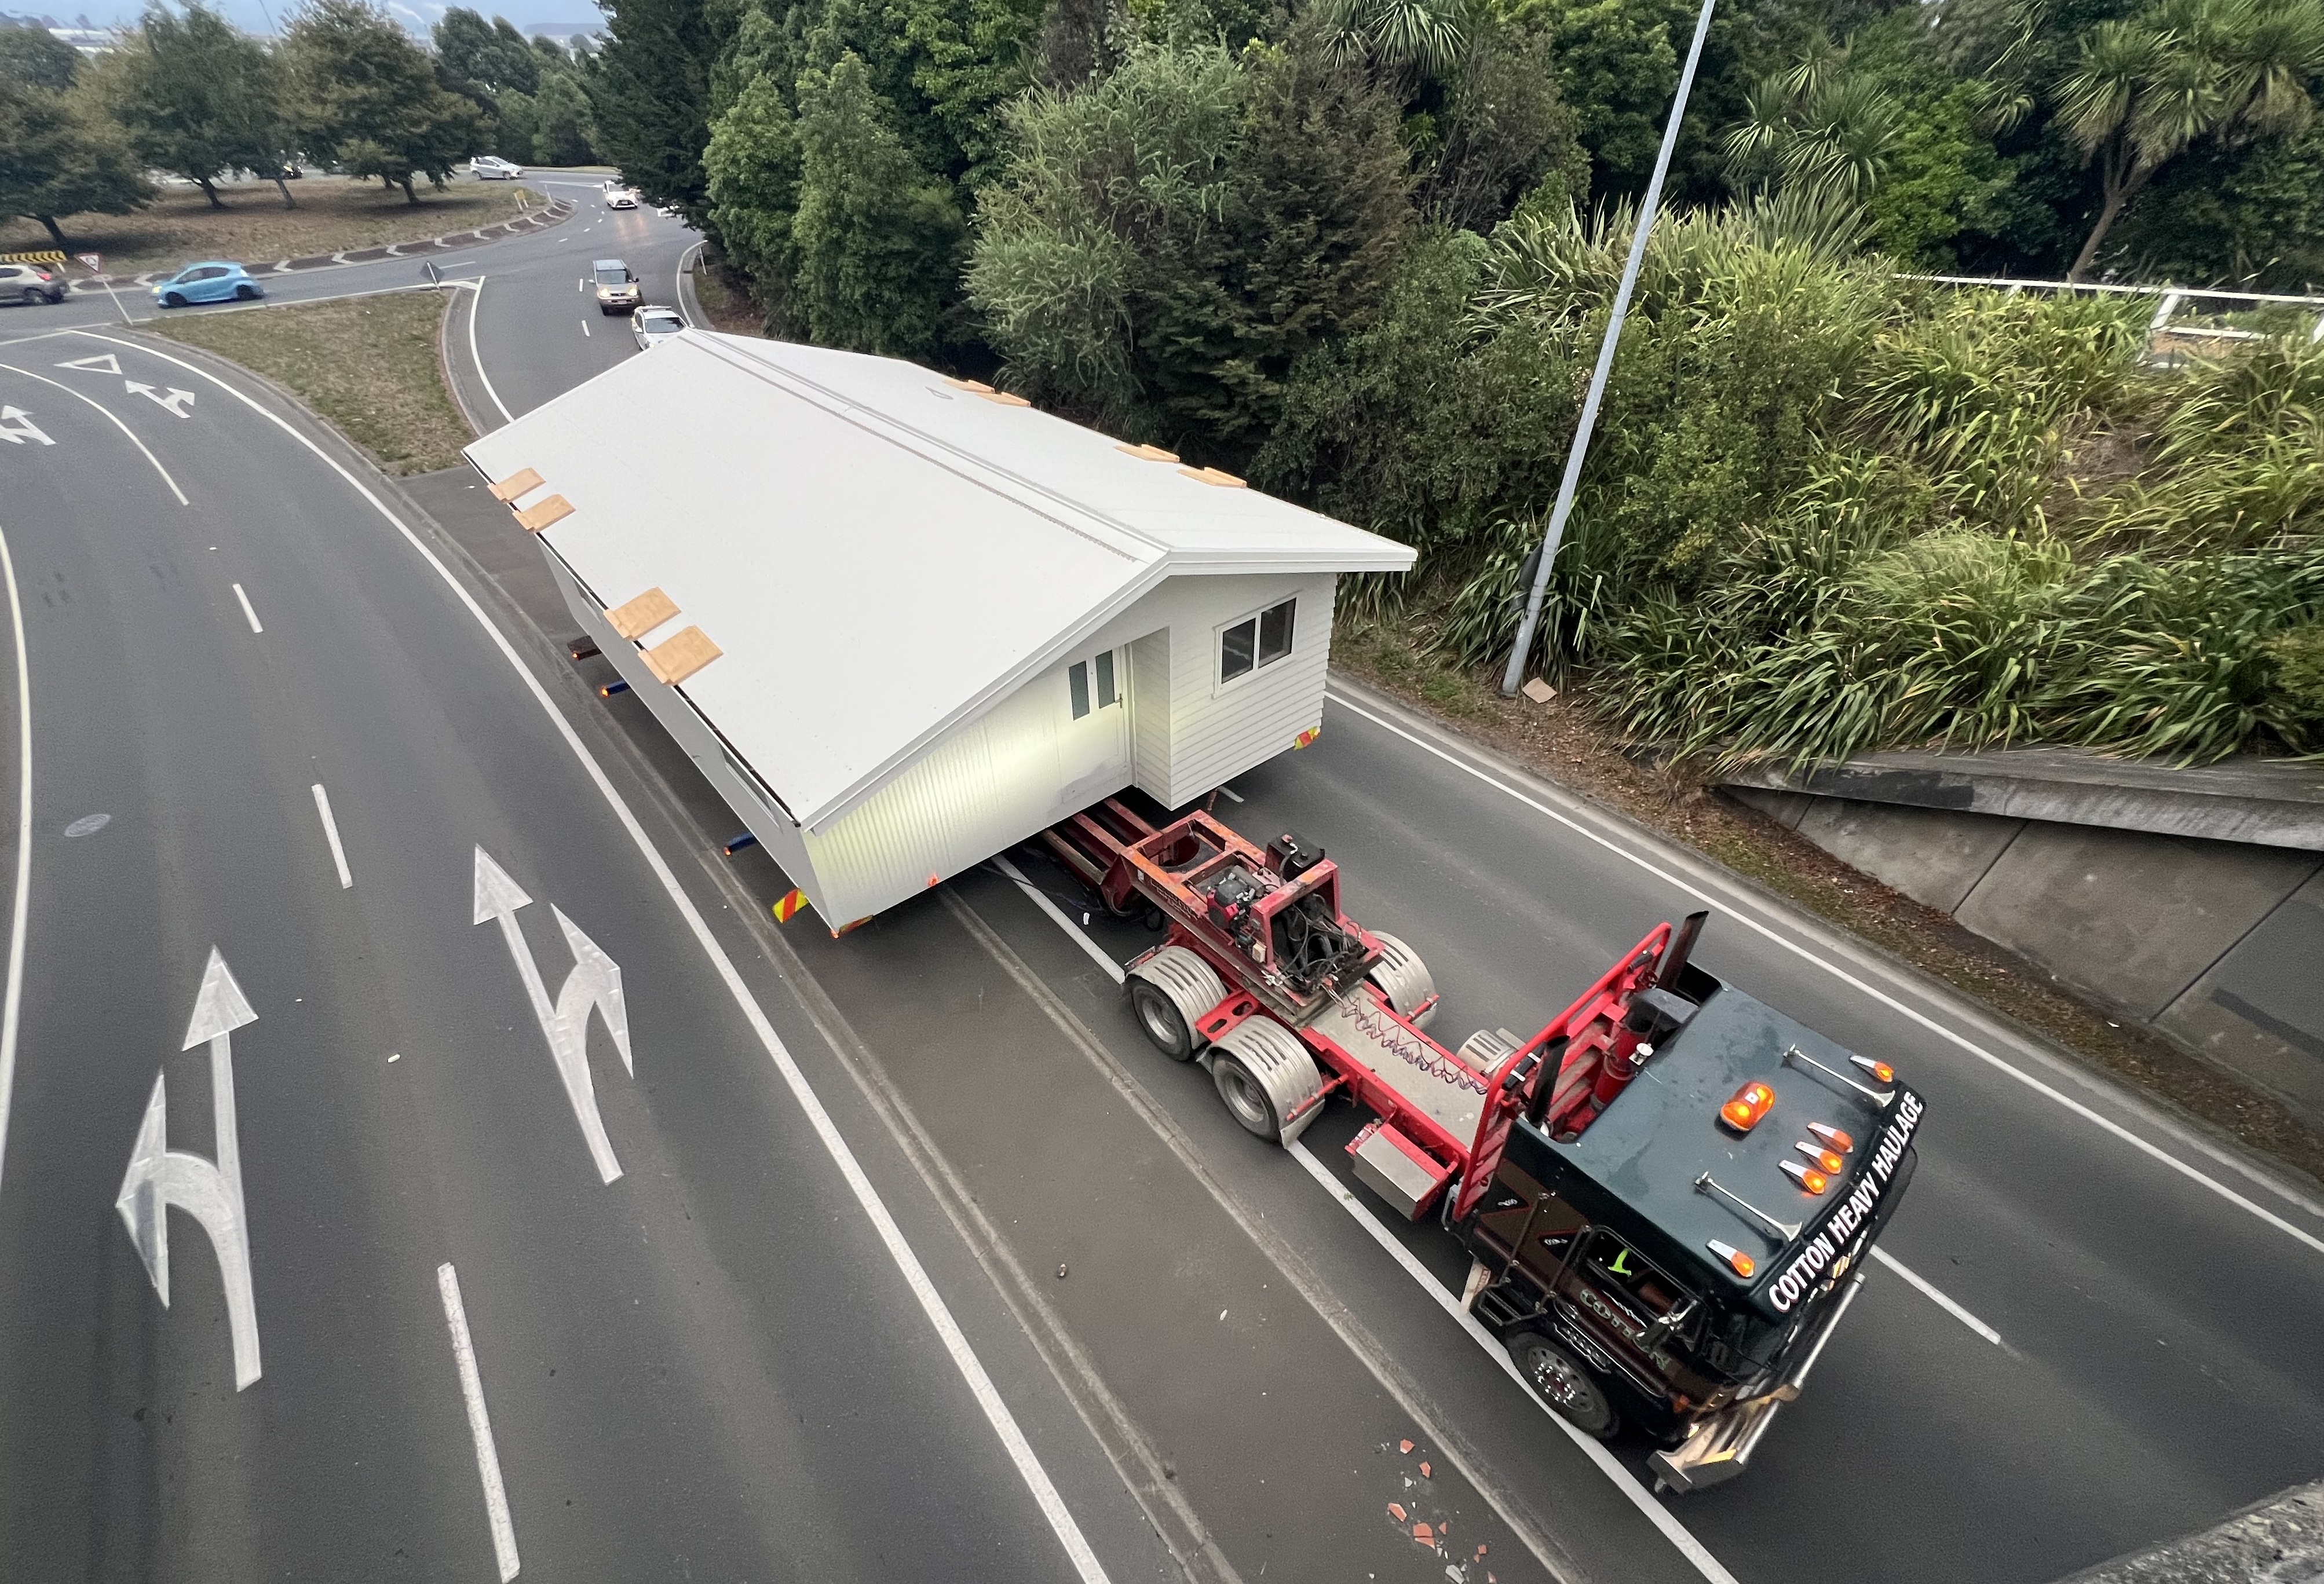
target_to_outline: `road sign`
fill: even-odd
[[[213,947],[181,1049],[208,1044],[217,1160],[168,1147],[165,1073],[157,1075],[115,1204],[165,1309],[170,1305],[169,1209],[173,1206],[192,1215],[208,1235],[218,1261],[227,1304],[237,1392],[260,1378],[261,1364],[248,1233],[241,1175],[230,1036],[233,1030],[257,1020],[221,954]]]
[[[25,410],[13,406],[0,405],[0,438],[20,446],[30,440],[42,446],[52,446],[54,441],[37,427]]]
[[[75,255],[92,273],[102,273],[102,255],[97,253],[85,253]]]
[[[165,394],[148,384],[134,381],[124,381],[128,392],[143,394],[180,418],[189,417],[189,410],[195,401],[195,392],[171,387]]]
[[[549,1001],[540,969],[517,922],[516,910],[530,904],[530,897],[479,845],[475,852],[474,924],[497,919],[603,1182],[609,1184],[622,1174],[599,1114],[586,1057],[587,1028],[593,1008],[602,1017],[625,1067],[633,1076],[634,1067],[619,967],[558,909],[551,911],[576,961],[553,1006]]]

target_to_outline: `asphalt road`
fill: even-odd
[[[105,417],[21,374],[0,383],[59,443],[0,450],[0,502],[31,627],[36,815],[22,1054],[0,1205],[5,1311],[8,1533],[41,1536],[43,1576],[370,1575],[403,1546],[411,1577],[482,1577],[493,1553],[435,1266],[456,1266],[524,1559],[580,1578],[935,1570],[959,1577],[1062,1577],[1065,1554],[740,1015],[632,840],[471,615],[346,483],[204,388],[186,420],[61,362],[105,349],[75,339],[53,355],[0,346],[4,360],[106,401],[193,501],[182,509]],[[1318,746],[1241,778],[1220,810],[1255,834],[1293,826],[1347,862],[1351,911],[1419,944],[1446,996],[1441,1032],[1536,1026],[1655,920],[1710,903],[1704,964],[1846,1043],[1895,1061],[1932,1101],[1918,1175],[1862,1301],[1743,1481],[1680,1502],[1645,1497],[1635,1446],[1592,1462],[1445,1312],[1459,1254],[1345,1185],[1342,1107],[1290,1158],[1240,1134],[1200,1077],[1145,1048],[1093,953],[1001,874],[970,876],[840,941],[764,917],[783,882],[761,854],[703,859],[731,822],[632,700],[599,705],[548,645],[565,620],[460,479],[426,497],[492,577],[464,570],[675,867],[858,1151],[1112,1576],[1463,1578],[2042,1579],[2195,1526],[2317,1472],[2324,1213],[2018,1036],[1687,856],[1342,688]],[[205,1054],[178,1053],[208,944],[221,948],[261,1020],[232,1035],[265,1377],[237,1396],[216,1262],[183,1213],[166,1313],[114,1204],[155,1072],[169,1072],[171,1147],[211,1153]],[[665,301],[689,236],[651,213],[585,210],[556,231],[493,246],[450,324],[455,385],[481,425],[540,404],[632,350],[576,284],[593,257],[624,256]],[[602,1185],[496,926],[470,924],[476,842],[621,965],[638,1065],[632,1081],[595,1023],[590,1064],[622,1180]],[[539,905],[518,915],[553,991],[573,956]],[[326,783],[355,881],[342,889],[309,786]],[[1459,1537],[1424,1551],[1385,1515],[1389,1500]],[[1088,934],[1116,962],[1148,938],[1098,919]],[[1071,885],[1019,855],[1077,926]]]

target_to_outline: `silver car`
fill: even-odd
[[[660,306],[643,306],[635,310],[632,317],[633,336],[641,349],[648,348],[675,336],[687,327],[684,318],[675,309]]]

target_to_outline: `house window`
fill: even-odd
[[[1296,599],[1286,601],[1253,616],[1220,630],[1220,681],[1227,684],[1284,658],[1292,651]]]
[[[1099,653],[1092,661],[1075,661],[1068,668],[1067,677],[1073,719],[1079,720],[1092,713],[1092,675],[1094,671],[1095,692],[1094,707],[1100,709],[1111,707],[1121,702],[1117,668],[1117,651],[1109,649]]]

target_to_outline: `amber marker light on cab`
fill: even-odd
[[[1841,1155],[1805,1141],[1795,1143],[1795,1149],[1828,1176],[1838,1175],[1845,1169],[1845,1163]]]
[[[1751,1256],[1736,1248],[1714,1239],[1708,1242],[1706,1246],[1740,1278],[1748,1280],[1756,1274],[1757,1262]]]
[[[1846,1131],[1824,1123],[1812,1121],[1806,1124],[1807,1130],[1813,1137],[1831,1149],[1844,1155],[1853,1150],[1853,1138]]]
[[[1821,1195],[1829,1185],[1829,1179],[1824,1174],[1798,1161],[1786,1158],[1779,1163],[1783,1170],[1795,1180],[1803,1189],[1812,1194]]]
[[[1884,1083],[1894,1082],[1895,1076],[1895,1071],[1889,1064],[1862,1055],[1851,1055],[1852,1063],[1868,1073],[1878,1082]]]
[[[1755,1081],[1746,1084],[1719,1110],[1720,1119],[1738,1132],[1748,1132],[1772,1110],[1775,1100],[1775,1091],[1766,1082]]]

